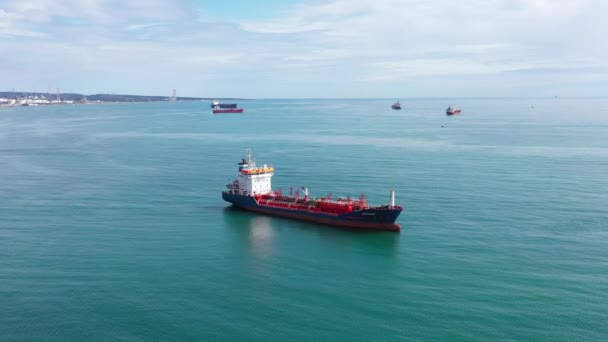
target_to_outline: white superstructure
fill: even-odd
[[[265,195],[272,192],[271,179],[274,173],[274,168],[265,164],[261,167],[257,167],[251,156],[251,150],[247,150],[246,158],[243,158],[239,165],[239,172],[237,176],[238,187],[241,192],[247,195]]]

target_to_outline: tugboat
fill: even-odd
[[[456,109],[450,106],[446,110],[446,115],[456,115],[461,113],[461,111],[460,109]]]
[[[237,179],[226,185],[226,189],[222,193],[223,200],[230,203],[234,206],[248,211],[334,226],[378,230],[400,231],[401,225],[394,223],[404,208],[395,204],[395,190],[390,191],[390,204],[373,206],[367,204],[365,195],[361,195],[358,200],[354,200],[349,197],[333,199],[331,195],[320,198],[313,198],[309,196],[308,188],[298,186],[295,195],[291,187],[289,195],[284,194],[281,189],[272,190],[271,179],[274,174],[275,169],[265,164],[261,167],[257,167],[251,155],[251,150],[247,150],[247,154],[238,164],[238,170]]]
[[[397,102],[392,105],[391,108],[395,110],[401,110],[401,106],[398,100]]]
[[[231,113],[243,113],[244,111],[244,109],[240,108],[222,108],[219,106],[214,106],[212,111],[214,114]]]

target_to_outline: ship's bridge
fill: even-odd
[[[238,163],[239,167],[238,177],[237,178],[240,189],[249,195],[263,195],[271,192],[271,178],[274,173],[274,168],[265,164],[259,168],[255,163],[251,155],[251,151],[247,149],[247,156]]]

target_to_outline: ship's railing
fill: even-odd
[[[243,174],[249,175],[250,174],[259,174],[270,173],[274,172],[274,168],[272,167],[262,167],[260,168],[244,169],[240,171]]]
[[[301,205],[310,205],[321,208],[325,211],[330,210],[334,210],[338,212],[348,212],[348,207],[351,207],[353,211],[369,209],[387,209],[390,205],[371,205],[367,203],[366,195],[362,194],[359,198],[355,199],[349,197],[341,197],[334,199],[330,193],[327,197],[317,198],[300,197],[300,192],[291,193],[288,195],[284,195],[282,189],[278,189],[265,195],[264,194],[264,199],[270,199],[274,201],[290,203]],[[403,207],[398,206],[394,206],[394,208],[398,209]]]
[[[259,200],[258,204],[265,206],[270,207],[281,209],[297,211],[306,211],[312,213],[321,213],[334,216],[337,216],[346,212],[347,211],[321,209],[317,207],[298,204],[294,203],[282,202],[270,200]]]
[[[224,190],[225,193],[236,195],[247,195],[247,191],[245,190],[233,188],[232,189],[228,188],[230,189]]]
[[[337,200],[330,200],[326,198],[315,198],[317,199],[309,198],[303,198],[298,196],[288,195],[282,195],[281,192],[276,191],[266,195],[266,196],[276,201],[280,201],[293,203],[304,204],[313,204],[320,207],[328,209],[333,207],[343,209],[348,208],[349,206],[353,208],[353,210],[360,210],[370,208],[366,201],[362,201],[349,199],[344,199],[340,198]]]

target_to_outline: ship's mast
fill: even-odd
[[[393,189],[391,189],[390,198],[390,202],[389,206],[392,210],[394,208],[395,204],[395,190]]]
[[[248,148],[246,151],[246,160],[248,164],[252,167],[255,167],[255,163],[253,163],[252,156],[251,148]]]

